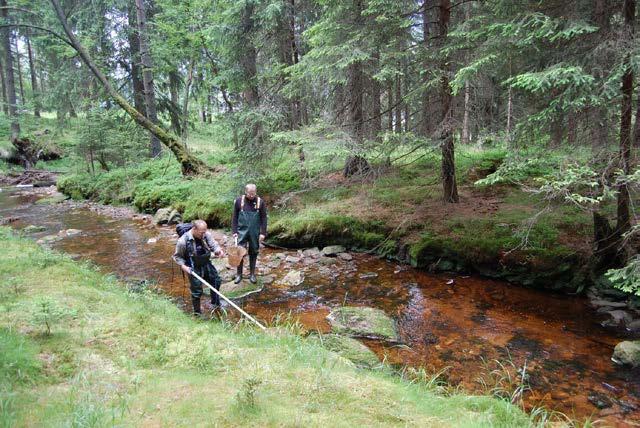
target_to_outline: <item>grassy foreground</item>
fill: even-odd
[[[0,426],[239,426],[309,426],[406,425],[425,426],[530,426],[530,418],[508,402],[482,396],[440,395],[428,382],[408,382],[381,369],[371,371],[357,368],[348,361],[300,336],[286,333],[265,334],[246,326],[193,320],[165,298],[152,293],[133,293],[113,279],[57,253],[43,249],[2,227],[0,237]]]

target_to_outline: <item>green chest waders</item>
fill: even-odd
[[[260,214],[259,212],[261,201],[259,197],[256,205],[256,211],[244,211],[244,205],[245,201],[243,196],[241,203],[241,207],[238,216],[238,244],[247,246],[248,250],[250,265],[250,273],[251,277],[255,277],[255,270],[259,248],[260,222]],[[241,278],[243,267],[242,262],[238,267],[237,273]]]

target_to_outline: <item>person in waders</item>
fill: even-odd
[[[212,253],[219,257],[224,257],[224,251],[220,245],[213,239],[212,235],[208,230],[206,222],[202,220],[197,220],[192,223],[192,227],[186,232],[181,235],[177,242],[175,251],[173,258],[183,271],[189,277],[190,287],[193,309],[195,315],[201,315],[201,297],[203,293],[203,284],[191,275],[192,270],[219,291],[221,280],[216,269],[211,262],[211,255]],[[220,307],[220,301],[219,296],[215,293],[211,291],[211,298],[212,312],[216,310]]]
[[[264,241],[267,232],[267,209],[263,199],[257,196],[257,189],[255,184],[247,184],[245,187],[245,194],[237,198],[235,201],[232,219],[232,227],[233,237],[237,239],[238,245],[243,245],[248,248],[250,271],[249,279],[251,283],[257,283],[256,272],[256,265],[260,243]],[[237,268],[237,274],[234,280],[236,284],[242,281],[243,267],[243,261]]]

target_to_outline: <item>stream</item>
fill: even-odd
[[[602,327],[605,315],[597,312],[585,297],[561,295],[517,286],[472,275],[431,274],[373,256],[354,253],[351,260],[305,257],[301,251],[263,249],[258,262],[260,276],[273,279],[262,291],[238,301],[245,310],[267,324],[289,315],[308,330],[331,331],[326,318],[331,309],[344,305],[379,307],[396,320],[403,346],[374,340],[364,340],[365,344],[390,365],[422,367],[431,373],[442,372],[443,379],[454,385],[462,385],[467,391],[486,392],[478,378],[488,381],[499,360],[513,375],[526,364],[526,375],[530,390],[525,393],[526,407],[543,406],[578,419],[602,420],[606,426],[640,426],[640,370],[618,367],[610,359],[614,346],[621,340],[640,337],[619,327]],[[171,259],[177,237],[173,227],[155,226],[144,217],[106,215],[82,203],[66,202],[54,205],[35,203],[42,195],[25,189],[3,188],[0,194],[0,216],[18,218],[10,225],[18,230],[31,225],[45,227],[42,231],[27,235],[36,240],[69,229],[78,229],[78,234],[51,241],[48,245],[81,260],[92,260],[104,273],[113,273],[126,280],[151,280],[183,307],[189,291],[178,269],[173,267]],[[293,288],[277,281],[293,269],[303,272],[304,282]],[[234,271],[222,268],[223,281],[231,279]],[[218,239],[225,240],[224,231],[214,231]],[[229,307],[229,316],[237,317]]]

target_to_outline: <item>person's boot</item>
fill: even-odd
[[[243,264],[242,260],[241,262],[237,268],[237,272],[235,277],[234,279],[234,283],[237,284],[241,282],[242,280]]]
[[[249,279],[251,283],[256,284],[257,280],[255,273],[256,266],[257,260],[257,254],[255,255],[251,255],[249,256],[250,262],[250,275]]]
[[[192,297],[193,313],[196,316],[201,316],[201,309],[200,298],[198,297],[199,298]]]

